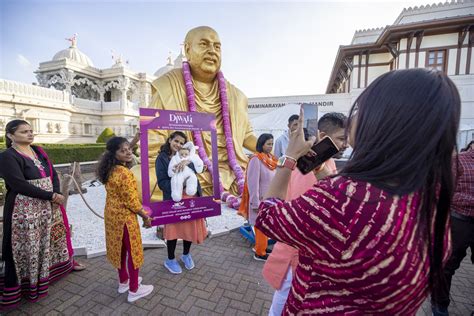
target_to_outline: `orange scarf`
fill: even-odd
[[[246,219],[248,219],[249,209],[249,199],[248,180],[247,178],[248,174],[246,171],[246,175],[244,185],[244,189],[242,195],[241,203],[239,209],[237,213]],[[255,153],[250,159],[255,157],[259,159],[265,166],[271,170],[276,170],[278,160],[275,156],[271,154],[259,153]]]

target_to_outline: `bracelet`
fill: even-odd
[[[322,168],[323,170],[325,166],[325,162],[322,162],[324,163],[319,166],[321,167],[317,167],[319,168],[313,170],[313,172],[317,173],[318,172],[322,170]]]
[[[297,162],[297,159],[292,157],[285,154],[286,155],[282,155],[285,157],[289,159],[295,161],[293,162]]]

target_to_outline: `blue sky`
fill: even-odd
[[[227,1],[213,2],[111,1],[20,1],[0,0],[0,78],[30,83],[36,81],[33,73],[41,62],[51,60],[55,53],[69,46],[65,38],[78,32],[78,48],[90,57],[97,68],[109,68],[112,64],[111,53],[112,49],[129,61],[131,69],[152,74],[165,63],[170,50],[175,58],[185,35],[190,28],[201,25],[209,25],[218,31],[222,43],[222,69],[227,79],[237,86],[249,97],[308,94],[324,94],[338,46],[349,44],[355,31],[359,29],[378,27],[392,24],[404,7],[431,3],[431,1],[410,0],[400,1],[347,1],[283,2],[257,1],[231,2]]]

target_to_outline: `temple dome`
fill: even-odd
[[[173,65],[168,64],[158,69],[154,74],[154,76],[159,77],[160,77],[173,69],[174,69]]]
[[[186,59],[182,51],[181,51],[179,55],[178,55],[174,61],[174,68],[181,68],[182,66],[182,64],[183,60],[187,60]]]
[[[70,47],[66,49],[60,51],[55,54],[52,60],[55,61],[60,60],[65,58],[68,59],[75,61],[84,65],[93,67],[93,64],[91,60],[87,55],[80,51],[77,47],[75,37]]]
[[[154,74],[154,76],[159,77],[160,77],[175,68],[174,67],[172,60],[171,62],[171,53],[166,60],[168,61],[166,65],[158,69]]]
[[[186,60],[186,58],[183,52],[183,46],[178,56],[172,61],[171,51],[170,53],[169,51],[169,55],[167,58],[167,64],[164,66],[158,69],[154,74],[154,76],[159,77],[176,68],[180,68],[182,67],[182,63]]]

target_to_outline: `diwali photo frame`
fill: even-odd
[[[208,217],[221,215],[221,208],[219,188],[219,182],[217,141],[216,120],[215,115],[202,113],[151,109],[152,108],[140,108],[140,147],[142,200],[143,208],[149,213],[152,218],[152,225],[154,226]],[[149,130],[155,130],[201,132],[210,132],[211,136],[212,165],[213,195],[189,198],[185,198],[178,202],[172,200],[158,201],[152,199],[152,193],[150,184],[149,149]],[[155,190],[161,190],[155,186]]]

